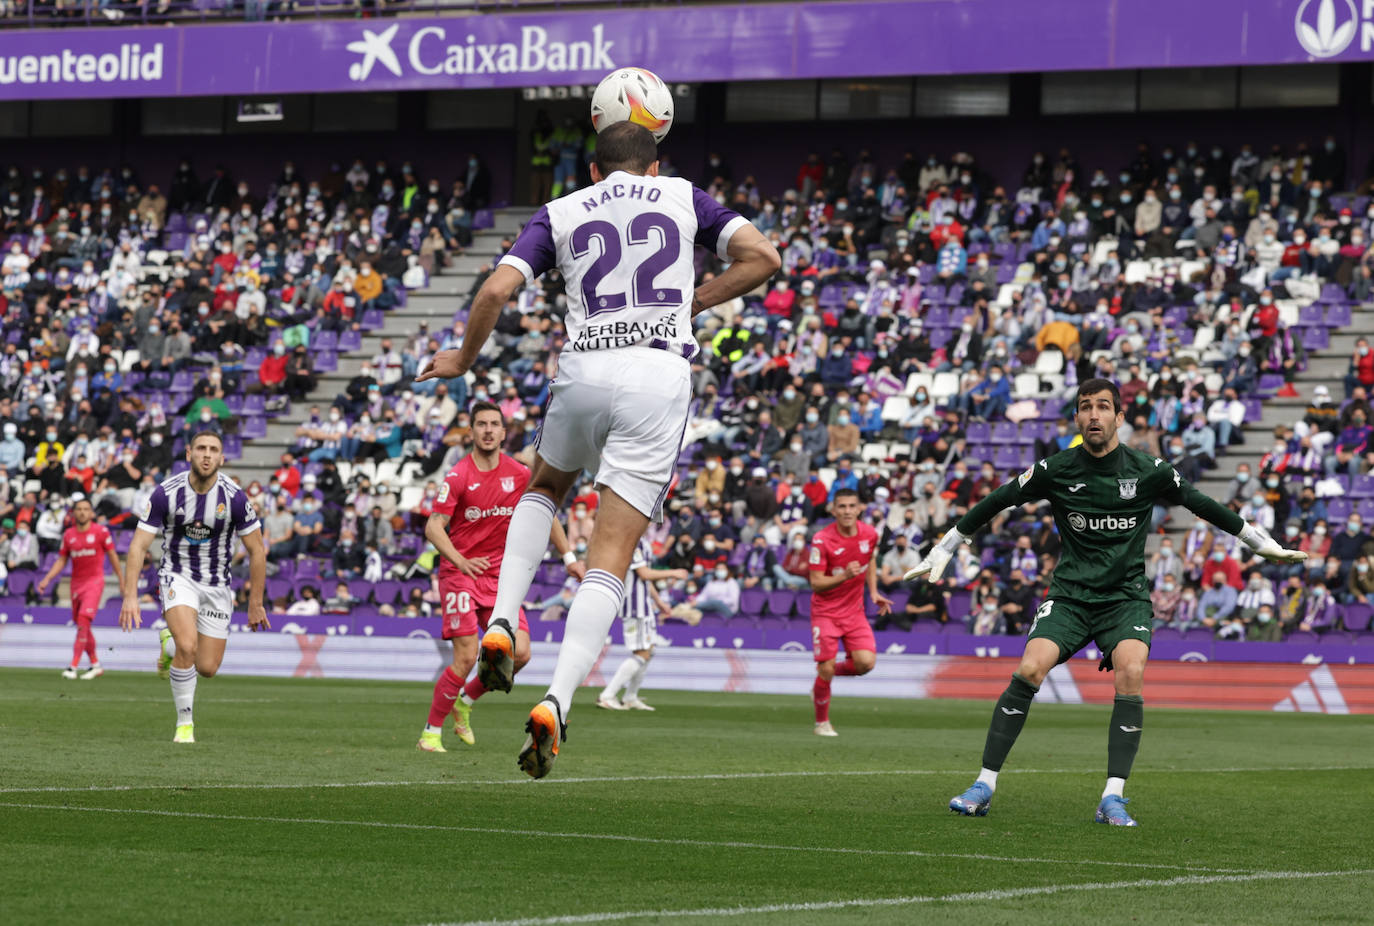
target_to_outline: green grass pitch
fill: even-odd
[[[1091,824],[1104,776],[1106,707],[1036,706],[985,819],[955,817],[946,802],[969,784],[978,765],[990,703],[835,698],[833,716],[839,739],[812,736],[809,697],[646,692],[658,713],[607,713],[592,707],[593,691],[580,691],[568,740],[550,779],[531,783],[514,768],[524,715],[538,691],[488,694],[472,713],[477,746],[465,747],[446,731],[447,755],[414,750],[430,697],[428,684],[217,678],[199,684],[195,747],[171,745],[173,715],[167,683],[150,675],[110,674],[93,683],[63,681],[55,671],[2,670],[0,674],[0,920],[8,925],[61,923],[319,924],[532,923],[895,923],[1212,924],[1368,923],[1374,914],[1374,718],[1148,710],[1142,750],[1127,792],[1140,829],[1117,829]]]

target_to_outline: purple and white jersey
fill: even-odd
[[[642,344],[672,351],[690,359],[699,351],[691,327],[691,306],[695,287],[694,245],[700,244],[725,260],[730,237],[748,221],[683,178],[638,176],[618,170],[600,182],[562,197],[537,210],[501,263],[519,270],[529,282],[556,266],[564,278],[567,301],[567,351],[595,351]]]
[[[234,535],[243,536],[261,528],[258,516],[246,493],[226,476],[220,473],[215,484],[203,495],[195,492],[189,483],[189,471],[168,478],[154,489],[140,515],[139,530],[161,535],[163,551],[159,574],[163,576],[177,575],[204,586],[228,587],[230,583],[229,563],[232,558]]]

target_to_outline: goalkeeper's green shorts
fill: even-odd
[[[1063,663],[1091,642],[1104,654],[1099,669],[1111,670],[1111,655],[1117,644],[1126,639],[1137,639],[1150,646],[1152,639],[1153,613],[1150,601],[1128,600],[1094,605],[1090,608],[1064,599],[1046,599],[1038,608],[1027,635],[1029,639],[1042,638],[1053,641],[1059,648],[1059,662]]]

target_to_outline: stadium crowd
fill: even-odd
[[[766,593],[806,589],[806,540],[838,488],[856,488],[882,538],[881,584],[900,605],[883,626],[1023,631],[1054,569],[1060,542],[1046,510],[1008,511],[959,558],[943,589],[901,588],[899,577],[956,516],[1035,459],[1076,441],[1064,408],[1078,381],[1097,375],[1119,380],[1126,409],[1122,441],[1165,458],[1191,481],[1220,466],[1265,397],[1296,394],[1294,377],[1368,296],[1374,271],[1374,204],[1340,192],[1352,183],[1341,149],[1330,138],[1313,150],[1141,145],[1119,169],[1083,168],[1069,151],[1035,155],[1015,183],[986,176],[969,154],[877,164],[866,152],[807,157],[788,190],[767,191],[714,153],[695,180],[770,236],[784,256],[784,271],[767,291],[699,315],[696,401],[666,519],[649,533],[662,565],[691,573],[661,588],[673,615],[688,621],[759,617]],[[3,227],[11,242],[3,267],[7,342],[0,364],[3,547],[0,557],[14,571],[16,545],[46,553],[72,491],[87,492],[116,526],[176,457],[176,440],[189,426],[222,421],[230,442],[254,434],[244,426],[308,393],[314,375],[360,344],[358,334],[471,240],[473,215],[491,196],[479,163],[450,185],[360,162],[307,181],[289,164],[261,198],[220,169],[203,182],[184,164],[163,194],[132,172],[10,173]],[[251,484],[274,555],[273,607],[304,614],[363,601],[403,615],[430,612],[435,551],[418,540],[441,474],[472,446],[467,404],[489,398],[508,418],[506,450],[527,462],[564,334],[562,280],[552,272],[507,305],[477,367],[465,380],[411,383],[430,355],[462,341],[467,304],[444,331],[417,330],[387,338],[331,405],[311,408],[271,481]],[[1201,525],[1168,537],[1148,566],[1159,627],[1265,640],[1304,630],[1366,629],[1374,490],[1369,403],[1374,357],[1360,341],[1339,397],[1318,387],[1301,417],[1279,430],[1255,473],[1239,468],[1224,501],[1314,555],[1307,567],[1287,571],[1249,560],[1231,537]],[[581,551],[595,517],[596,494],[584,483],[568,510],[570,541]],[[555,615],[567,591],[542,581],[532,603]],[[720,268],[699,252],[703,279]]]

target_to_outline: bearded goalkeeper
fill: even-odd
[[[1156,502],[1182,506],[1232,534],[1258,555],[1277,563],[1302,562],[1307,554],[1281,548],[1261,526],[1245,523],[1239,516],[1184,482],[1169,463],[1120,444],[1117,432],[1124,419],[1118,386],[1105,379],[1091,379],[1079,386],[1075,418],[1083,443],[1042,460],[974,506],[904,578],[937,582],[960,544],[1007,507],[1048,499],[1064,546],[1046,599],[1036,611],[1019,667],[995,706],[977,782],[950,802],[950,809],[967,816],[986,816],[1000,770],[1023,727],[1034,697],[1048,672],[1093,641],[1104,655],[1099,669],[1114,672],[1115,696],[1109,729],[1107,782],[1094,821],[1119,826],[1137,826],[1126,810],[1123,790],[1138,748],[1143,724],[1143,676],[1151,641],[1151,607],[1142,554]]]

